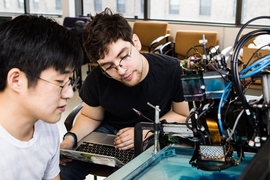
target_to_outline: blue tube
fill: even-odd
[[[225,134],[222,123],[221,116],[221,111],[223,102],[226,101],[230,92],[230,91],[229,89],[232,84],[232,82],[230,82],[225,88],[220,100],[218,110],[218,122],[221,132],[221,133],[225,135]]]
[[[267,55],[254,62],[250,65],[239,72],[239,74],[243,74],[250,70],[250,69],[264,61],[265,61],[263,64],[268,62],[270,57],[270,53],[269,55]]]
[[[240,76],[240,79],[242,79],[253,76],[257,74],[267,67],[269,64],[270,66],[270,61],[266,62],[265,62],[251,71],[251,72],[244,75]]]

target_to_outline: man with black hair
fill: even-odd
[[[74,96],[73,87],[76,83],[71,79],[74,69],[80,67],[83,61],[83,52],[79,42],[74,34],[53,20],[42,16],[21,15],[10,21],[4,22],[0,27],[0,145],[0,152],[1,156],[0,161],[0,179],[11,180],[16,180],[23,179],[28,180],[32,179],[39,180],[43,179],[60,180],[59,174],[60,170],[59,166],[60,140],[58,128],[56,123],[60,120],[61,115],[65,110],[68,100]]]
[[[189,114],[188,104],[184,101],[181,79],[182,71],[179,60],[173,57],[169,56],[151,53],[143,54],[140,53],[141,46],[140,41],[137,35],[133,33],[131,27],[124,17],[119,14],[114,14],[107,8],[102,12],[95,15],[97,16],[90,16],[90,20],[87,24],[82,34],[84,48],[90,60],[99,64],[99,66],[93,69],[90,74],[86,78],[80,91],[80,96],[84,102],[83,108],[70,132],[66,134],[65,139],[61,144],[62,148],[71,149],[75,143],[74,139],[80,140],[92,131],[114,134],[117,136],[114,141],[115,147],[120,150],[126,150],[134,147],[134,126],[139,122],[147,121],[146,119],[136,114],[132,108],[139,110],[142,114],[150,119],[154,120],[155,114],[155,110],[147,104],[148,102],[154,105],[159,105],[160,109],[160,120],[166,119],[169,122],[185,122],[186,118]],[[62,180],[79,180],[84,179],[87,174],[92,172],[101,166],[74,160],[70,162],[66,159],[61,159],[61,171],[60,175]],[[147,138],[147,133],[145,130],[143,138]]]

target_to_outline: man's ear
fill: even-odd
[[[132,39],[135,46],[138,51],[142,50],[140,49],[142,48],[141,43],[138,36],[135,34],[133,34],[133,38]]]
[[[7,77],[7,87],[12,89],[16,91],[18,91],[22,88],[22,84],[24,80],[25,82],[25,78],[23,80],[23,76],[25,77],[25,75],[20,69],[16,68],[13,68],[8,72]]]

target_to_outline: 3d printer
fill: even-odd
[[[191,165],[204,170],[221,170],[239,164],[244,156],[245,152],[256,152],[267,140],[269,133],[269,121],[270,117],[269,112],[269,74],[270,54],[248,64],[244,64],[242,70],[240,67],[239,53],[244,44],[250,39],[263,34],[270,34],[270,29],[262,29],[253,31],[245,35],[238,40],[243,29],[250,23],[255,20],[268,17],[258,17],[251,20],[244,25],[238,33],[231,57],[226,61],[225,57],[221,54],[212,54],[211,50],[207,50],[205,43],[202,40],[206,54],[202,58],[198,60],[190,58],[181,64],[185,72],[182,77],[185,100],[190,102],[191,112],[189,119],[192,125],[190,128],[194,134],[195,151],[193,156],[190,161]],[[263,92],[263,96],[253,99],[245,95],[245,93],[249,87],[257,79],[261,79]],[[233,152],[237,152],[238,160],[233,156]],[[269,46],[269,42],[265,45]]]
[[[247,41],[257,36],[265,34],[270,34],[270,28],[265,28],[253,31],[239,38],[244,28],[252,22],[256,20],[265,18],[270,19],[270,16],[262,16],[252,19],[242,26],[236,38],[235,43],[229,55],[219,52],[218,47],[207,48],[207,41],[204,37],[200,43],[204,50],[204,54],[198,57],[198,52],[179,63],[183,70],[182,81],[185,100],[189,102],[190,110],[190,115],[187,119],[185,124],[170,124],[165,121],[159,122],[157,117],[154,125],[151,123],[138,124],[137,129],[149,129],[155,131],[159,138],[161,148],[172,142],[167,139],[178,136],[182,139],[186,139],[194,145],[194,152],[189,163],[194,167],[208,171],[219,171],[239,164],[247,151],[257,153],[267,140],[270,132],[270,110],[269,106],[270,100],[270,92],[269,88],[270,82],[270,55],[267,55],[254,61],[243,65],[238,57],[241,49]],[[262,96],[258,97],[252,97],[245,95],[251,84],[257,79],[261,79],[262,85]],[[141,149],[135,149],[135,153],[141,152]],[[173,143],[177,143],[177,140],[172,140]],[[156,113],[158,113],[158,107],[156,107]],[[237,152],[237,158],[233,153]],[[184,125],[187,130],[183,130]]]

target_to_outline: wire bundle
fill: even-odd
[[[248,69],[243,69],[239,74],[238,71],[238,56],[240,51],[246,42],[255,37],[261,35],[266,34],[270,34],[270,30],[269,28],[265,28],[257,30],[252,31],[246,34],[240,39],[239,38],[242,32],[250,23],[259,19],[270,19],[270,16],[260,16],[250,20],[242,26],[237,35],[235,41],[234,48],[234,52],[232,56],[231,62],[232,80],[237,94],[241,100],[245,109],[247,110],[246,112],[250,111],[249,110],[249,106],[246,99],[245,95],[243,94],[242,87],[240,81],[240,74],[242,74],[250,69],[256,65],[254,64],[250,67],[245,67]],[[260,72],[263,68],[267,66],[267,63],[265,63],[255,69],[256,72]],[[241,77],[242,78],[253,76],[256,73],[251,73]],[[256,62],[257,65],[259,63],[264,60],[262,60],[260,62]]]

